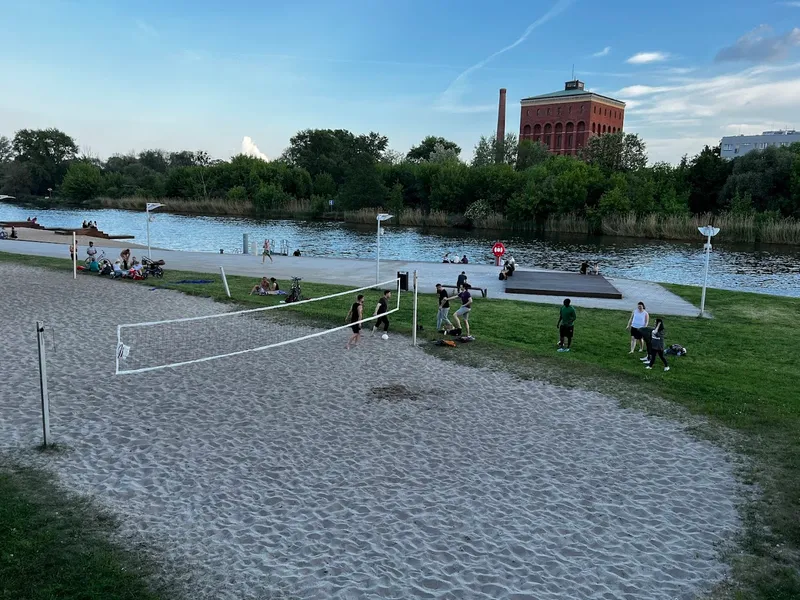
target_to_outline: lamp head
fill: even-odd
[[[709,236],[713,237],[719,233],[720,228],[714,227],[709,225],[702,227],[698,227],[698,231],[705,236]]]

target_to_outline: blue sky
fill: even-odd
[[[561,89],[573,69],[591,90],[629,101],[625,128],[644,137],[652,160],[676,161],[727,134],[800,126],[796,105],[800,94],[800,21],[800,2],[680,0],[669,2],[566,0],[456,0],[228,1],[0,0],[3,34],[0,56],[0,134],[9,136],[22,127],[57,127],[74,136],[83,150],[104,158],[114,153],[150,148],[206,150],[223,159],[241,151],[243,136],[249,136],[266,156],[277,157],[295,131],[307,128],[345,128],[357,132],[377,131],[389,137],[391,148],[403,152],[429,133],[458,141],[468,159],[480,135],[495,131],[498,88],[508,88],[507,131],[518,131],[520,98]]]

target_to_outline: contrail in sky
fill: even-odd
[[[516,47],[526,41],[533,31],[560,14],[572,5],[577,0],[558,0],[549,11],[528,26],[521,36],[511,44],[495,52],[483,60],[471,66],[461,73],[450,85],[442,95],[443,100],[454,94],[459,86],[464,82],[469,75],[481,68],[498,56]]]

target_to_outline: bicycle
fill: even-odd
[[[285,301],[287,303],[298,302],[304,299],[302,295],[300,284],[301,278],[297,277],[292,277],[292,282],[290,291]]]
[[[101,251],[101,252],[93,257],[94,256],[87,256],[87,257],[84,262],[85,266],[89,266],[92,261],[93,258],[99,263],[103,261],[106,257],[104,251]]]

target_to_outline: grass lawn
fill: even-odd
[[[591,387],[650,409],[644,399],[656,397],[708,418],[718,432],[718,439],[752,459],[752,467],[741,474],[746,481],[759,484],[763,497],[749,501],[743,508],[745,528],[741,554],[730,557],[734,568],[734,582],[726,597],[779,600],[800,598],[800,364],[791,348],[784,350],[780,341],[793,338],[787,330],[800,316],[800,300],[753,294],[708,290],[707,305],[715,319],[664,317],[668,344],[679,343],[688,348],[689,356],[671,359],[672,371],[646,371],[636,357],[629,355],[628,312],[579,308],[572,353],[556,354],[558,306],[515,301],[475,298],[471,321],[472,331],[478,341],[454,349],[427,346],[425,350],[445,359],[507,370],[521,376],[542,379],[569,387]],[[148,279],[141,284],[166,287],[250,307],[279,303],[280,297],[248,296],[255,278],[228,276],[232,299],[226,298],[218,274],[168,271],[162,280]],[[281,309],[280,313],[293,313],[319,323],[341,325],[353,299],[349,294],[339,299]],[[436,297],[432,294],[419,294],[419,321],[424,327],[420,340],[431,338],[436,316]],[[71,268],[68,260],[33,257],[0,253],[0,260],[67,270]],[[412,309],[408,295],[399,312],[391,317],[393,331],[411,333]],[[303,282],[304,296],[317,297],[347,289],[343,287]],[[670,290],[699,306],[700,289],[669,284]],[[365,314],[371,314],[379,295],[377,291],[366,292]],[[181,279],[213,279],[212,284],[177,284]],[[109,281],[109,285],[135,285],[127,281]],[[657,307],[651,307],[651,317],[658,316]]]

